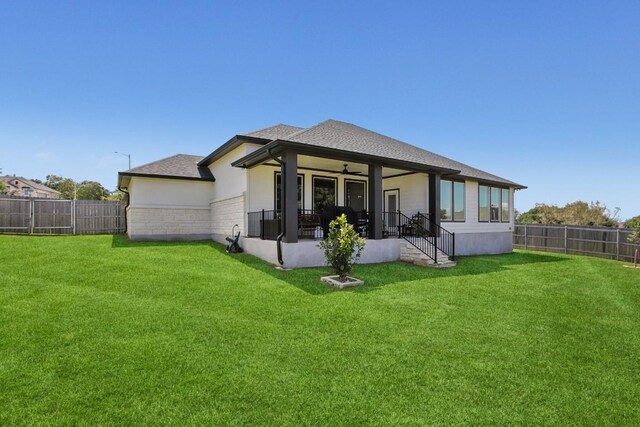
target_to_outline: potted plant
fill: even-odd
[[[324,252],[326,262],[332,269],[334,275],[321,277],[322,281],[340,289],[347,287],[357,286],[363,284],[362,280],[349,276],[355,264],[360,257],[365,245],[365,240],[359,236],[352,225],[347,222],[346,216],[343,213],[329,224],[329,232],[324,241],[318,245]]]

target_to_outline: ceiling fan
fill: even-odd
[[[348,169],[348,164],[344,164],[344,169],[342,170],[342,174],[345,175],[362,175],[362,173],[360,172],[350,172]]]

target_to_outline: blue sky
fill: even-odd
[[[127,168],[127,159],[113,151],[131,153],[133,166],[178,153],[206,155],[233,135],[282,122],[306,127],[329,118],[350,122],[402,140],[529,186],[516,195],[516,208],[523,212],[538,202],[561,204],[577,200],[600,201],[622,209],[622,218],[640,215],[640,1],[565,1],[327,2],[38,2],[4,2],[0,12],[0,166],[3,172],[43,179],[50,172],[81,180],[97,180],[113,190],[118,170]]]

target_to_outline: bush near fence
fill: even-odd
[[[537,224],[515,224],[513,236],[513,242],[514,248],[593,256],[626,261],[633,261],[635,246],[626,240],[633,230],[622,228],[596,227],[565,225]]]
[[[2,195],[0,199],[0,233],[37,234],[118,234],[126,231],[126,223],[125,214],[126,202],[120,201],[74,200],[35,198],[28,198]]]

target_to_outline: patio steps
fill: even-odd
[[[402,244],[400,254],[400,261],[407,262],[426,267],[437,268],[446,268],[455,266],[457,262],[449,260],[448,256],[439,250],[437,255],[438,263],[435,262],[424,253],[410,243],[406,242]]]

